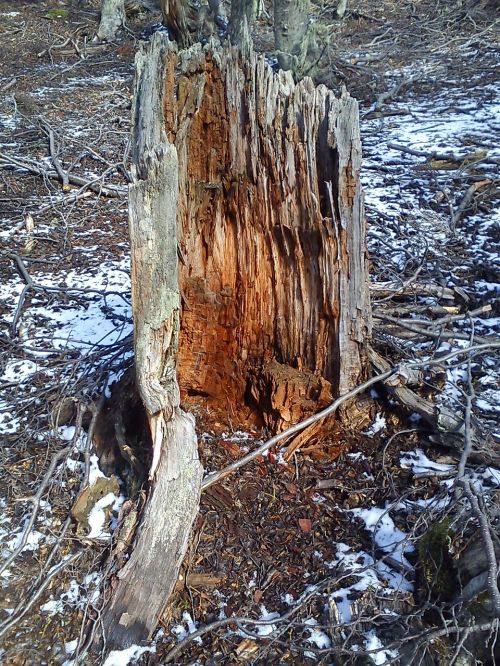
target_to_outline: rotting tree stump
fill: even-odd
[[[253,54],[243,61],[235,49],[215,50],[197,45],[186,51],[167,50],[166,66],[165,125],[168,138],[177,149],[179,163],[178,236],[181,259],[179,275],[183,304],[178,365],[180,386],[185,402],[198,395],[209,408],[239,416],[239,421],[263,416],[267,426],[281,429],[358,384],[365,370],[364,347],[370,328],[363,203],[359,180],[361,157],[357,102],[345,92],[339,99],[324,86],[315,87],[309,78],[295,85],[289,72],[274,73],[260,56]]]
[[[164,35],[156,34],[137,56],[133,117],[134,129],[133,181],[130,192],[130,231],[132,247],[132,286],[137,388],[145,407],[154,450],[148,497],[129,561],[117,574],[100,622],[107,649],[128,646],[150,637],[174,587],[199,501],[201,474],[192,419],[180,407],[196,402],[241,424],[260,421],[277,431],[316,411],[358,383],[366,373],[365,346],[371,326],[366,263],[363,202],[359,181],[361,156],[357,103],[345,92],[338,98],[324,86],[315,87],[309,78],[295,84],[289,72],[274,73],[261,57],[250,52],[243,58],[236,48],[198,45],[181,52]]]

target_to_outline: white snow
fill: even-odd
[[[80,585],[74,578],[70,581],[68,589],[57,598],[51,595],[50,599],[41,606],[40,610],[51,615],[64,613],[66,607],[84,609],[88,603],[95,603],[99,596],[99,588],[103,574],[94,571],[86,576]]]
[[[372,630],[365,633],[366,640],[365,641],[365,647],[366,651],[371,652],[370,659],[378,666],[382,666],[391,664],[397,658],[398,654],[396,651],[383,649],[383,644],[377,636],[374,630]]]
[[[137,662],[138,658],[147,652],[155,652],[156,650],[154,646],[144,647],[138,645],[134,645],[124,650],[112,650],[102,666],[128,666],[133,660]]]
[[[409,552],[415,550],[410,542],[407,535],[396,527],[386,508],[373,507],[369,509],[353,509],[349,510],[352,515],[361,519],[365,524],[366,529],[373,533],[374,542],[383,551],[400,562],[411,568],[410,564],[406,559],[403,554],[405,550]]]
[[[384,416],[377,412],[373,423],[368,429],[364,431],[364,434],[370,437],[372,437],[379,432],[386,428],[386,420]]]
[[[39,531],[32,529],[28,535],[26,543],[23,548],[22,552],[29,551],[34,551],[38,549],[41,541],[45,539],[47,536]],[[9,555],[6,551],[14,551],[21,545],[24,529],[28,519],[27,517],[20,531],[5,544],[6,552],[4,551],[5,556]]]
[[[91,538],[110,539],[111,537],[109,531],[105,531],[106,515],[104,509],[114,504],[117,499],[116,495],[110,492],[99,500],[91,510],[88,517],[88,522],[90,527],[90,531],[86,538]]]
[[[26,360],[9,360],[5,365],[3,372],[0,376],[0,381],[7,382],[22,382],[32,377],[33,374],[38,371],[39,366],[34,361]]]
[[[186,627],[180,624],[175,625],[171,628],[171,632],[176,635],[179,642],[185,639],[189,635],[197,631],[197,627],[195,622],[189,612],[185,611],[182,616],[182,620],[186,625]],[[202,644],[202,639],[200,636],[193,640],[199,644]]]
[[[276,612],[269,612],[265,606],[262,603],[260,606],[260,615],[259,620],[264,621],[270,621],[279,618],[280,614]],[[271,634],[276,630],[277,626],[274,624],[267,624],[265,625],[255,625],[255,632],[261,636],[267,636]]]
[[[78,638],[73,640],[65,643],[65,650],[68,655],[70,655],[74,653],[78,645]]]
[[[352,618],[351,607],[351,601],[358,596],[360,592],[367,590],[379,590],[381,595],[389,588],[396,590],[412,590],[413,586],[400,574],[392,570],[389,566],[382,562],[376,562],[371,555],[363,551],[353,551],[351,547],[344,543],[337,543],[336,548],[336,559],[325,564],[331,568],[337,570],[342,574],[356,577],[356,582],[347,587],[340,588],[331,594],[331,599],[335,601],[339,614],[340,622],[345,623],[350,622]]]
[[[406,452],[400,456],[400,463],[402,468],[411,470],[415,474],[422,474],[430,471],[447,472],[452,472],[456,467],[450,464],[437,463],[428,458],[422,449],[417,448],[413,451]]]
[[[65,441],[71,441],[75,435],[76,429],[74,426],[63,426],[59,428],[59,434],[62,440]]]
[[[306,620],[305,624],[311,627],[310,631],[310,635],[307,641],[315,644],[318,649],[327,649],[331,647],[331,640],[327,634],[316,627],[318,623],[314,618],[310,618]]]

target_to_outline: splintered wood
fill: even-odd
[[[100,615],[98,638],[106,640],[106,649],[129,646],[150,637],[175,585],[199,502],[201,474],[193,419],[180,409],[180,390],[185,401],[201,399],[203,406],[243,423],[259,420],[277,431],[304,418],[361,381],[365,368],[365,344],[370,328],[363,206],[359,183],[360,150],[357,103],[345,92],[339,100],[325,86],[315,87],[309,78],[295,85],[289,73],[276,74],[253,52],[243,59],[236,49],[196,45],[180,54],[164,35],[156,34],[137,56],[134,107],[134,150],[129,214],[132,257],[132,292],[136,381],[150,431],[153,450],[147,501],[129,559],[113,578],[111,595]],[[353,422],[355,411],[350,409],[345,419]]]
[[[184,52],[169,51],[166,62],[165,123],[167,137],[176,147],[178,156],[179,188],[177,219],[180,256],[180,281],[183,303],[178,364],[182,398],[188,402],[201,397],[205,405],[217,412],[281,429],[326,405],[330,400],[361,381],[364,370],[364,345],[370,329],[363,205],[359,182],[361,154],[357,102],[344,92],[339,100],[324,86],[315,87],[308,77],[296,85],[288,72],[273,73],[262,58],[252,54],[243,62],[235,49],[214,50],[197,45]]]
[[[198,457],[194,418],[180,409],[180,399],[175,368],[179,330],[180,304],[177,269],[176,215],[177,187],[177,158],[175,148],[168,143],[163,128],[163,76],[165,57],[165,38],[158,38],[137,54],[134,105],[134,149],[129,214],[132,261],[132,301],[134,324],[135,371],[138,392],[145,410],[153,448],[148,495],[132,551],[124,567],[115,571],[109,596],[97,622],[96,644],[104,643],[105,650],[126,647],[147,639],[154,630],[178,578],[178,572],[187,548],[192,523],[198,512],[202,472]]]

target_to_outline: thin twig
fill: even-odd
[[[50,582],[64,569],[79,558],[83,554],[83,550],[79,552],[71,555],[56,565],[47,576],[44,581],[30,599],[26,603],[23,608],[13,615],[6,621],[0,625],[0,637],[12,629],[29,611],[45,589],[49,586]]]
[[[50,125],[46,121],[42,120],[41,125],[48,137],[49,141],[49,152],[51,159],[53,165],[63,185],[63,189],[67,189],[69,186],[69,177],[67,172],[63,169],[59,159],[57,155],[57,150],[55,145],[55,141],[54,132]]]

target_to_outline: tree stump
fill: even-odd
[[[339,99],[324,86],[315,87],[310,78],[295,84],[289,72],[274,73],[254,52],[242,60],[237,49],[195,46],[179,53],[170,44],[166,60],[165,128],[170,142],[176,146],[179,162],[178,236],[181,259],[179,277],[183,302],[179,355],[179,380],[184,401],[200,396],[204,405],[246,421],[258,421],[282,428],[317,409],[358,383],[365,373],[364,346],[371,328],[366,260],[364,214],[359,179],[361,159],[357,102],[344,92]]]
[[[146,410],[154,449],[149,496],[130,559],[119,575],[101,619],[107,647],[125,647],[149,638],[174,586],[199,500],[201,474],[192,419],[180,409],[179,388],[184,405],[198,404],[241,425],[253,422],[278,430],[310,414],[358,383],[366,375],[365,345],[371,326],[366,261],[364,215],[359,179],[361,157],[357,103],[345,92],[338,98],[324,86],[315,87],[309,78],[295,84],[289,72],[274,73],[262,58],[249,51],[243,58],[237,48],[198,44],[178,53],[176,45],[159,33],[138,53],[133,116],[134,129],[133,182],[130,193],[130,230],[132,245],[132,281],[137,385]]]

